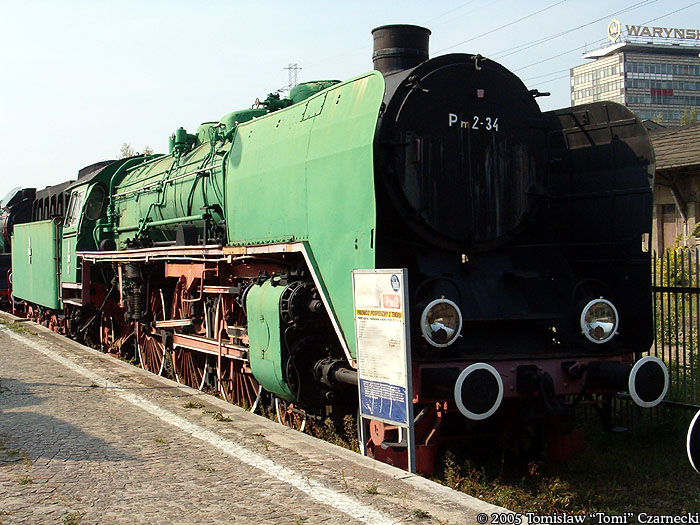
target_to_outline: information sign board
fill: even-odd
[[[360,416],[405,428],[408,432],[409,468],[415,473],[413,442],[413,422],[408,298],[406,269],[374,270],[353,270],[353,288],[358,369]]]

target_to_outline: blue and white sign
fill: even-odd
[[[404,387],[383,382],[360,379],[359,382],[360,393],[359,393],[362,405],[361,410],[362,414],[373,419],[379,419],[405,425],[407,424],[407,414],[406,391]]]
[[[415,473],[415,456],[413,438],[413,424],[411,368],[408,311],[407,269],[395,270],[353,270],[353,283],[359,388],[360,415],[364,418],[376,420],[406,428],[408,432],[409,468]]]
[[[392,275],[390,280],[393,291],[398,292],[400,289],[400,281],[399,277],[395,274],[393,275]]]

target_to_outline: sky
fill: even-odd
[[[372,28],[402,22],[431,28],[430,56],[455,52],[474,53],[493,59],[515,72],[528,87],[551,92],[551,96],[537,99],[543,111],[570,106],[569,68],[584,62],[580,55],[607,42],[607,25],[613,14],[624,24],[700,29],[700,2],[689,0],[523,0],[413,1],[293,2],[238,0],[168,0],[72,1],[0,0],[0,198],[16,186],[41,188],[75,178],[80,167],[117,156],[123,143],[129,143],[138,152],[146,146],[167,154],[168,136],[181,125],[193,133],[201,122],[217,120],[226,113],[243,108],[288,84],[287,64],[299,64],[298,82],[322,79],[348,79],[372,69]]]

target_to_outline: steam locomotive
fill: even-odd
[[[478,435],[506,434],[522,449],[546,446],[551,458],[580,446],[582,437],[571,421],[578,402],[602,403],[622,390],[641,406],[650,407],[664,399],[669,375],[660,359],[634,357],[649,348],[652,336],[649,241],[654,167],[653,150],[641,122],[625,107],[607,101],[542,113],[535,99],[541,93],[528,89],[511,71],[480,55],[451,54],[428,59],[429,29],[395,24],[373,30],[375,70],[344,82],[324,80],[299,84],[284,99],[278,94],[200,126],[193,135],[180,127],[170,138],[170,154],[141,156],[95,165],[60,193],[70,199],[64,209],[15,223],[12,234],[12,295],[30,317],[68,335],[99,345],[106,352],[134,356],[144,368],[196,388],[214,390],[233,403],[255,408],[262,390],[274,396],[280,419],[292,424],[301,417],[341,417],[357,412],[357,364],[351,271],[358,268],[407,268],[410,292],[413,396],[418,470],[432,473],[439,448]],[[379,460],[406,466],[406,444],[395,427],[373,420],[366,449]]]

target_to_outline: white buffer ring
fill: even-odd
[[[654,356],[645,356],[634,364],[630,372],[628,380],[628,390],[633,401],[641,407],[648,408],[656,406],[663,400],[667,393],[669,386],[669,375],[668,370],[662,360]],[[650,401],[643,400],[638,393],[636,387],[636,377],[641,367],[650,362],[655,363],[662,369],[664,376],[664,384],[661,395]]]
[[[504,392],[504,387],[502,379],[497,370],[491,365],[484,363],[474,363],[465,368],[459,375],[454,388],[454,397],[459,411],[467,418],[473,420],[482,420],[487,418],[494,414],[499,407],[502,401]],[[495,379],[498,387],[498,392],[497,397],[491,408],[487,411],[482,413],[476,413],[466,408],[462,400],[462,388],[469,375],[478,370],[485,370],[491,373]]]
[[[700,474],[700,457],[698,457],[698,441],[700,441],[700,410],[695,415],[689,427],[687,435],[686,445],[688,458],[693,468]]]

